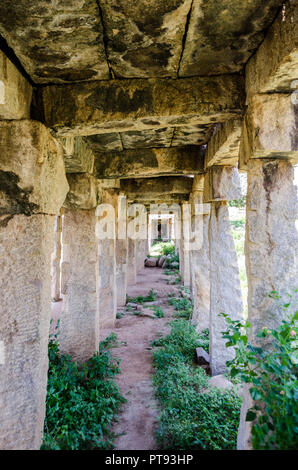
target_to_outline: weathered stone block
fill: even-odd
[[[69,188],[66,178],[62,150],[60,145],[43,125],[34,121],[22,120],[20,121],[0,121],[0,173],[1,215],[24,214],[28,216],[34,213],[54,214],[58,215]]]
[[[207,171],[204,182],[204,203],[215,201],[227,201],[236,199],[240,199],[242,197],[241,188],[240,178],[238,170],[234,167],[230,167],[216,166],[217,167],[212,167]]]
[[[152,129],[219,122],[241,115],[244,102],[244,82],[240,75],[226,75],[224,76],[187,78],[178,80],[172,79],[139,79],[83,82],[71,85],[59,86],[47,86],[39,90],[44,107],[45,122],[49,127],[53,127],[61,135],[91,135],[105,133]]]
[[[242,124],[241,120],[229,120],[222,124],[218,124],[209,142],[208,143],[205,158],[205,168],[215,165],[224,165],[237,166],[238,162],[240,142],[241,136]]]
[[[290,95],[284,94],[270,94],[266,95],[256,95],[251,101],[246,113],[243,125],[240,152],[240,169],[246,169],[249,160],[255,158],[275,158],[288,159],[293,162],[298,162],[298,145],[297,122],[297,107],[292,104]]]
[[[259,48],[256,54],[248,62],[246,68],[246,87],[248,100],[257,93],[290,92],[292,88],[291,83],[298,78],[297,72],[298,58],[298,37],[297,30],[298,14],[297,1],[293,0],[285,3],[277,18],[268,31],[264,41]]]
[[[63,137],[59,139],[62,144],[64,152],[64,159],[66,171],[68,173],[93,173],[95,156],[92,150],[86,141],[86,140],[81,137],[68,136],[64,138]]]
[[[76,173],[66,175],[69,185],[69,190],[63,207],[74,208],[89,210],[95,208],[96,208],[98,202],[97,181],[92,175],[86,174]]]
[[[32,94],[32,87],[28,82],[1,50],[0,53],[0,119],[26,119],[30,117],[30,109]]]

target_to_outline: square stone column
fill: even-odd
[[[233,359],[234,352],[232,348],[225,348],[226,340],[222,338],[221,332],[226,330],[226,324],[224,318],[218,316],[219,313],[227,313],[234,320],[243,318],[243,310],[238,261],[230,225],[227,202],[212,202],[211,207],[209,244],[210,248],[210,362],[212,375],[224,374],[226,367],[226,361]]]
[[[128,256],[128,249],[127,226],[127,222],[126,218],[127,210],[127,201],[125,196],[119,194],[118,201],[118,211],[116,223],[117,228],[116,231],[116,273],[117,295],[117,306],[125,306],[126,302],[127,286]]]
[[[128,238],[128,262],[127,279],[128,285],[132,285],[136,284],[137,276],[137,240],[131,239],[133,238]]]
[[[54,243],[54,224],[69,187],[65,175],[62,149],[43,125],[35,121],[23,120],[21,121],[0,121],[0,128],[0,303],[1,307],[0,326],[0,448],[18,450],[39,449],[42,442],[45,408],[48,362],[48,345],[51,305],[51,254]]]
[[[209,231],[210,209],[210,204],[203,204],[203,195],[202,191],[194,191],[191,196],[192,210],[192,230],[194,237],[192,244],[190,255],[191,279],[192,293],[194,305],[192,317],[192,322],[196,327],[197,331],[201,331],[208,328],[209,330],[210,322],[210,268],[209,245]]]
[[[284,301],[288,301],[286,294],[291,292],[291,288],[297,288],[298,270],[297,262],[298,248],[298,240],[295,219],[297,215],[297,187],[293,185],[294,177],[293,165],[288,161],[275,159],[271,160],[251,159],[248,164],[247,218],[246,227],[246,263],[248,279],[248,321],[252,324],[250,342],[255,345],[260,345],[260,338],[256,337],[257,331],[265,327],[271,329],[276,328],[283,320],[284,312],[277,302],[270,298],[268,294],[272,291],[277,291]],[[238,449],[251,449],[251,424],[245,421],[247,411],[252,404],[248,386],[245,390],[238,436]]]
[[[61,316],[59,342],[61,352],[70,355],[78,362],[83,362],[90,358],[98,349],[99,337],[98,279],[97,266],[98,256],[97,252],[96,223],[95,210],[65,209],[63,217],[62,248],[61,278],[63,301],[63,308]]]
[[[179,255],[179,260],[180,272],[182,280],[184,286],[190,287],[191,283],[190,268],[190,248],[191,226],[191,205],[187,202],[182,205],[181,237]]]
[[[99,314],[100,328],[110,328],[114,326],[116,318],[117,306],[117,293],[116,270],[116,237],[109,239],[98,240],[99,257],[98,260],[99,286]]]

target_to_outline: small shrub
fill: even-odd
[[[159,307],[155,306],[153,308],[154,313],[157,318],[163,318],[165,314],[164,315],[164,311]]]
[[[151,302],[156,300],[157,296],[157,295],[152,288],[147,296],[139,296],[135,298],[134,298],[127,296],[127,302],[136,303],[142,304],[146,302]]]
[[[151,345],[159,348],[153,351],[153,359],[155,371],[154,382],[157,397],[161,403],[162,408],[159,427],[156,435],[159,448],[164,449],[210,449],[214,450],[225,449],[235,449],[240,413],[241,400],[234,392],[215,389],[204,393],[208,386],[208,377],[203,368],[194,366],[194,352],[200,341],[199,336],[192,325],[184,319],[171,322],[171,332],[167,337],[156,339]]]
[[[177,318],[182,318],[189,319],[192,313],[193,309],[192,301],[191,303],[187,298],[183,297],[184,298],[178,297],[172,297],[168,301],[170,305],[174,306],[175,314],[174,312],[174,317]]]
[[[282,321],[280,326],[271,330],[265,328],[258,333],[262,347],[252,346],[248,341],[247,331],[252,326],[247,322],[232,321],[228,315],[220,314],[226,318],[228,326],[227,331],[223,332],[223,338],[228,340],[227,347],[235,347],[235,359],[227,363],[231,370],[231,376],[240,378],[243,382],[251,384],[249,391],[254,403],[253,407],[247,412],[246,421],[253,421],[252,432],[252,443],[254,449],[263,449],[286,450],[298,448],[298,382],[297,378],[298,366],[298,310],[295,314],[289,315],[287,319]],[[286,310],[290,307],[291,302],[283,305]],[[271,296],[279,298],[277,292],[272,292]]]
[[[49,343],[49,367],[46,406],[46,413],[43,444],[41,449],[48,450],[73,450],[96,449],[112,449],[114,436],[110,429],[111,424],[125,399],[121,396],[119,388],[115,382],[114,376],[120,372],[119,361],[114,359],[109,350],[115,343],[116,335],[112,334],[99,344],[99,352],[85,363],[79,366],[74,362],[70,356],[60,354],[56,340],[51,339]]]
[[[198,347],[202,347],[205,351],[209,353],[209,329],[207,328],[198,333]]]

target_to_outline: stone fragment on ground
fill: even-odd
[[[240,384],[234,384],[226,377],[222,374],[218,375],[217,375],[210,378],[209,383],[210,388],[216,387],[225,390],[235,390],[240,397],[242,394],[242,385]]]
[[[158,265],[159,267],[163,267],[163,265],[166,259],[166,256],[164,255],[162,255],[158,261]]]
[[[156,258],[147,258],[145,261],[145,266],[148,267],[156,267],[158,262],[158,259]]]
[[[196,349],[196,360],[199,365],[204,366],[209,366],[210,362],[210,357],[208,353],[201,347],[197,348]]]

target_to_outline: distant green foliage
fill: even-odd
[[[150,256],[159,256],[173,254],[175,253],[175,246],[173,242],[163,242],[163,241],[159,239],[154,241],[150,249]]]
[[[55,339],[49,342],[49,367],[46,406],[46,414],[43,443],[41,449],[46,450],[75,450],[98,449],[112,449],[114,436],[110,429],[111,424],[125,399],[121,396],[120,391],[114,380],[115,375],[120,373],[119,361],[114,359],[109,350],[116,341],[116,335],[112,334],[99,344],[99,351],[89,360],[80,366],[75,363],[70,356],[61,355],[58,350],[58,345]]]
[[[231,376],[240,378],[243,382],[251,384],[249,391],[254,403],[253,407],[247,412],[246,421],[253,421],[252,434],[253,449],[294,450],[298,448],[298,382],[297,378],[298,366],[298,309],[295,314],[289,315],[287,320],[282,321],[281,325],[275,329],[270,330],[263,328],[258,334],[263,347],[255,347],[249,344],[247,333],[251,326],[248,322],[244,323],[231,320],[228,315],[222,314],[226,319],[228,326],[227,331],[223,332],[223,338],[228,340],[227,347],[234,347],[236,352],[235,359],[227,363],[231,368]],[[291,300],[282,307],[287,310],[291,305]],[[280,298],[276,292],[272,292],[271,297]]]
[[[233,228],[238,229],[240,228],[245,229],[245,223],[246,223],[245,219],[240,219],[238,220],[231,220],[230,223],[231,224]]]
[[[142,304],[146,302],[156,301],[157,295],[152,288],[147,296],[139,296],[134,298],[127,296],[127,304],[128,302],[133,303],[137,303]]]
[[[156,390],[156,396],[162,404],[159,427],[157,433],[157,441],[160,449],[210,449],[214,450],[225,449],[235,449],[240,412],[241,400],[232,391],[222,391],[215,389],[207,392],[203,391],[208,388],[208,377],[203,369],[194,365],[195,348],[200,344],[200,339],[194,328],[188,321],[182,319],[171,322],[172,329],[170,334],[166,337],[155,340],[152,345],[159,348],[153,351],[154,369],[155,367],[154,383]]]
[[[246,196],[243,196],[241,199],[229,201],[228,204],[230,207],[245,208],[246,206]]]

